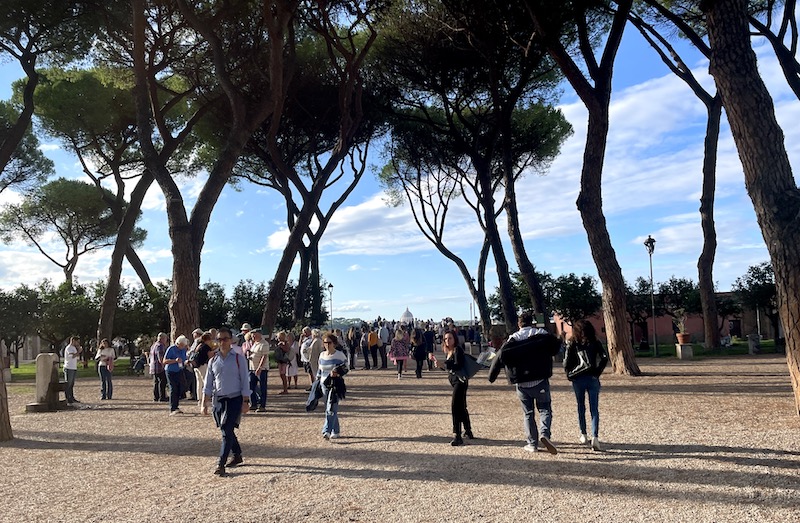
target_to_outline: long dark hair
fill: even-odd
[[[592,323],[585,319],[577,321],[573,327],[572,335],[572,339],[578,343],[585,344],[592,343],[597,341],[596,332]]]

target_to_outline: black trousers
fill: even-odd
[[[454,434],[461,436],[462,424],[464,431],[471,432],[471,424],[466,402],[466,397],[468,386],[468,380],[464,381],[458,381],[452,383],[453,389],[451,407]]]

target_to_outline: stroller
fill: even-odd
[[[144,354],[141,354],[137,357],[131,357],[131,366],[132,374],[137,376],[144,375],[144,370],[147,364],[147,360]]]

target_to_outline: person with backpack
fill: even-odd
[[[442,349],[446,357],[444,363],[435,360],[435,365],[439,368],[448,371],[448,378],[453,390],[451,401],[451,413],[453,424],[454,439],[450,442],[450,446],[460,446],[464,444],[461,431],[463,426],[465,436],[469,439],[474,439],[471,423],[467,407],[466,398],[469,382],[469,378],[459,375],[465,364],[466,355],[462,347],[458,344],[455,332],[447,331],[443,336]]]
[[[512,334],[506,342],[501,346],[491,364],[488,377],[490,384],[495,381],[501,369],[505,368],[509,383],[514,384],[524,415],[524,424],[526,443],[523,449],[529,452],[538,452],[540,442],[549,453],[557,455],[558,451],[550,440],[552,419],[551,398],[549,379],[552,375],[553,357],[558,352],[560,345],[559,339],[544,330],[533,325],[533,315],[529,312],[523,312],[518,319],[519,330]],[[534,406],[540,413],[540,427],[537,431]]]
[[[209,360],[205,381],[202,414],[208,414],[209,399],[213,398],[213,414],[215,422],[222,434],[222,440],[217,468],[214,472],[215,475],[226,476],[226,468],[235,467],[242,463],[242,450],[235,432],[239,425],[242,414],[249,412],[250,390],[248,365],[245,358],[232,350],[232,334],[229,328],[223,327],[219,329],[216,339],[219,345],[219,352]],[[234,457],[226,463],[231,451]]]
[[[599,397],[601,386],[599,378],[606,366],[609,358],[606,350],[597,339],[594,327],[588,320],[579,320],[573,327],[572,339],[567,346],[564,361],[564,368],[568,378],[571,382],[576,397],[579,428],[581,433],[579,440],[582,444],[590,443],[593,451],[601,451],[599,439]],[[586,398],[588,394],[592,433],[591,438],[587,435],[586,412]]]
[[[365,325],[359,341],[359,343],[364,361],[364,365],[363,370],[371,370],[370,361],[369,331],[367,326]]]
[[[377,332],[375,328],[371,328],[368,333],[368,344],[373,363],[372,367],[376,369],[378,368],[378,352],[380,339]]]

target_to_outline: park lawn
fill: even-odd
[[[35,379],[35,361],[20,363],[19,368],[11,367],[12,382],[23,382]],[[122,376],[129,375],[130,360],[127,356],[116,359],[113,374],[115,376]],[[90,362],[86,368],[79,362],[77,378],[81,378],[99,376],[94,362]],[[59,368],[60,377],[63,378],[63,367]]]

